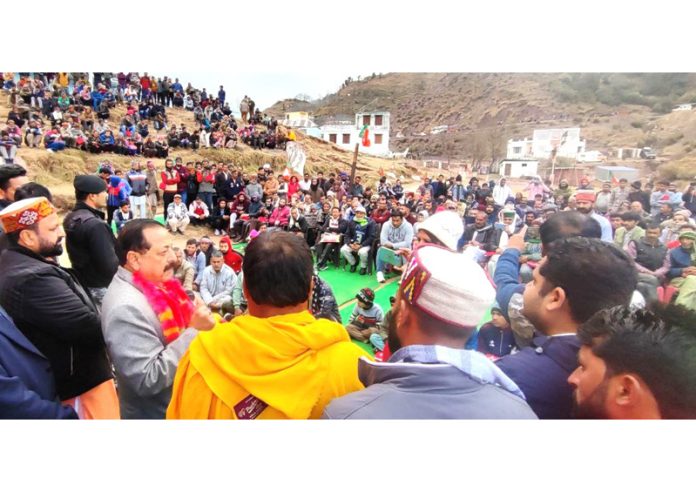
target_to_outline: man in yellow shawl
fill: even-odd
[[[324,408],[332,399],[364,388],[358,378],[357,361],[365,352],[351,342],[345,329],[338,323],[313,317],[307,309],[312,289],[313,264],[311,253],[304,239],[286,232],[269,232],[261,234],[250,243],[245,252],[243,292],[248,302],[248,314],[217,326],[212,331],[198,335],[180,362],[176,375],[167,419],[297,419],[320,418]]]

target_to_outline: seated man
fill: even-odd
[[[299,419],[318,418],[331,399],[363,388],[356,370],[358,359],[366,353],[350,341],[348,334],[340,324],[323,319],[317,320],[307,310],[312,285],[313,267],[311,252],[303,239],[285,232],[264,232],[249,243],[245,253],[243,291],[247,301],[249,314],[235,317],[225,329],[218,329],[197,337],[179,365],[167,417],[187,419]]]
[[[366,217],[365,207],[359,206],[355,210],[355,214],[352,220],[348,224],[348,228],[347,232],[344,236],[344,245],[340,250],[347,262],[351,265],[350,269],[351,273],[355,272],[357,267],[356,255],[360,260],[360,274],[365,275],[367,271],[368,261],[370,251],[373,240],[374,241],[376,225],[373,220]]]
[[[393,310],[395,323],[389,334],[389,347],[393,353],[388,362],[374,363],[362,358],[358,364],[357,372],[367,388],[332,401],[322,417],[332,419],[461,419],[468,418],[507,419],[535,419],[534,415],[518,386],[481,353],[464,349],[466,342],[493,301],[495,292],[481,268],[473,261],[448,249],[431,245],[423,245],[414,251],[401,282]]]
[[[172,248],[172,250],[176,256],[176,261],[174,264],[174,276],[181,284],[185,291],[194,291],[193,283],[195,276],[195,270],[192,264],[185,260],[183,251],[177,247]]]
[[[679,235],[680,246],[670,251],[670,268],[668,274],[668,278],[672,279],[669,284],[679,289],[679,293],[675,303],[683,306],[689,309],[696,310],[696,248],[694,244],[696,241],[696,232],[686,229]]]
[[[190,222],[186,206],[183,202],[181,194],[176,194],[172,203],[169,204],[167,210],[167,223],[172,233],[178,233],[184,235],[186,228]]]
[[[120,231],[127,222],[134,219],[133,211],[130,210],[130,203],[127,201],[123,201],[120,206],[119,209],[114,212],[114,220],[116,225],[117,231]]]
[[[374,303],[375,294],[373,290],[368,288],[364,288],[356,295],[357,303],[351,315],[346,329],[351,337],[356,340],[367,343],[372,335],[380,331],[378,327],[384,320],[384,314],[380,305]]]
[[[200,294],[205,304],[213,311],[220,311],[223,304],[232,300],[232,291],[237,281],[237,276],[231,268],[225,264],[223,254],[218,250],[214,250],[211,255],[210,265],[205,268],[200,285]]]
[[[693,362],[696,355],[696,317],[693,311],[671,306],[666,308],[656,308],[655,312],[615,307],[601,311],[588,320],[578,331],[578,336],[582,344],[579,353],[579,367],[568,377],[568,383],[573,386],[577,418],[623,419],[696,419],[696,373],[693,369]]]
[[[380,246],[377,252],[376,262],[377,268],[377,280],[381,283],[385,282],[384,272],[387,264],[399,266],[403,265],[403,259],[399,250],[402,248],[410,248],[413,240],[413,226],[403,219],[403,214],[396,209],[391,212],[391,220],[383,224],[380,236]]]
[[[467,255],[478,262],[484,261],[487,253],[498,252],[498,249],[503,249],[507,243],[507,235],[501,230],[488,223],[488,216],[483,210],[476,213],[474,224],[467,225],[457,245],[459,251],[467,250]],[[501,242],[506,243],[500,247]]]
[[[645,298],[647,306],[651,306],[658,301],[657,289],[665,279],[670,267],[670,262],[667,247],[659,241],[660,227],[659,223],[654,223],[648,225],[644,236],[637,240],[630,241],[626,249],[627,254],[634,260],[638,273],[638,281],[637,288]]]
[[[473,224],[466,226],[457,246],[459,251],[464,251],[465,255],[483,265],[490,256],[491,262],[490,276],[493,277],[498,259],[508,243],[508,236],[506,232],[489,223],[489,218],[487,213],[479,211],[477,214]]]
[[[340,209],[337,207],[333,207],[330,214],[324,223],[319,229],[320,234],[315,249],[316,249],[317,265],[318,270],[325,270],[328,268],[327,263],[329,258],[332,258],[339,248],[339,244],[341,243],[348,228],[348,222],[341,217]],[[338,257],[336,254],[336,262]]]
[[[188,211],[188,215],[190,219],[190,223],[196,226],[201,226],[206,224],[210,215],[210,212],[206,204],[202,199],[199,194],[194,201],[190,205]]]

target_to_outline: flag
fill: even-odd
[[[303,177],[304,171],[304,167],[306,160],[306,155],[300,143],[295,141],[288,141],[286,144],[286,150],[288,162],[287,161],[286,167],[289,173],[293,173]]]

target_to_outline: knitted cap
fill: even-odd
[[[4,232],[8,234],[26,229],[32,226],[51,214],[55,213],[55,209],[49,200],[44,197],[36,197],[17,201],[8,206],[0,212],[0,223]]]
[[[419,226],[419,230],[426,231],[436,238],[451,250],[456,251],[457,247],[457,243],[464,231],[463,221],[455,211],[446,211],[438,212],[424,220]]]
[[[435,318],[453,325],[468,328],[477,326],[495,299],[495,290],[481,268],[474,260],[442,247],[428,244],[420,247],[415,250],[401,280],[400,286],[402,297],[408,303]]]

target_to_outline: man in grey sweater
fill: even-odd
[[[198,332],[211,329],[215,323],[209,309],[202,305],[195,306],[188,320],[183,322],[183,326],[174,327],[173,332],[164,332],[160,318],[161,303],[148,298],[146,292],[159,291],[172,276],[176,257],[170,246],[171,240],[164,226],[151,219],[137,219],[127,223],[118,236],[119,268],[105,295],[102,307],[102,329],[111,361],[115,369],[122,419],[164,419],[171,396],[171,390],[179,361]]]
[[[385,282],[384,272],[387,264],[399,266],[403,265],[403,258],[398,251],[402,248],[411,248],[414,234],[413,227],[409,222],[405,220],[401,211],[396,209],[391,212],[390,221],[385,222],[382,227],[380,235],[380,246],[377,252],[376,260],[377,274],[377,280],[381,283]]]
[[[358,364],[359,378],[366,388],[333,400],[324,411],[323,418],[336,419],[535,419],[534,415],[518,386],[481,353],[464,349],[467,340],[495,298],[495,292],[482,269],[472,260],[445,248],[428,244],[418,248],[413,254],[402,278],[393,311],[396,328],[389,332],[389,347],[393,354],[387,363],[372,362],[363,357]]]
[[[237,277],[232,268],[225,264],[223,254],[218,250],[214,250],[211,256],[211,263],[203,272],[200,287],[200,294],[205,304],[210,308],[217,311],[221,309],[222,305],[232,300],[232,291],[237,282]]]

